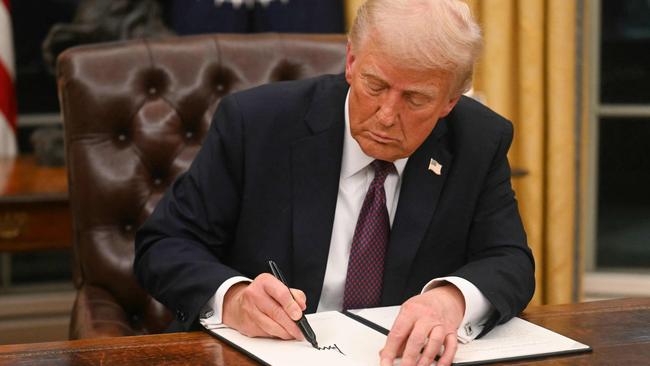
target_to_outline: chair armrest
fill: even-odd
[[[106,337],[129,336],[140,334],[131,326],[127,313],[111,293],[101,287],[90,285],[83,285],[78,291],[72,311],[69,332],[69,339],[101,338]]]

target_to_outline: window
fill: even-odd
[[[589,223],[590,233],[587,238],[587,275],[585,279],[585,291],[588,298],[601,296],[608,297],[638,295],[650,295],[650,0],[602,0],[593,3],[590,16],[593,53],[591,83],[590,128],[592,132],[590,141],[594,146],[589,157],[593,168],[590,176],[593,205],[594,209]],[[618,285],[623,280],[648,286],[638,286],[632,293]]]

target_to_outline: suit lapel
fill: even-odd
[[[383,282],[382,305],[389,305],[398,304],[402,302],[411,265],[428,229],[437,206],[440,194],[452,163],[453,157],[446,145],[447,119],[442,119],[425,142],[409,159],[404,172],[396,214],[392,227],[386,258]],[[432,157],[442,165],[441,174],[438,175],[428,169]]]
[[[292,286],[304,290],[309,300],[307,312],[315,312],[319,301],[326,268],[337,198],[342,153],[344,126],[344,103],[347,91],[347,84],[343,78],[339,76],[332,85],[327,85],[316,91],[305,121],[313,134],[294,143],[291,152],[292,199],[293,215],[293,273],[301,273],[292,279]]]

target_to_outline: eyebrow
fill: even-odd
[[[371,81],[376,81],[386,85],[388,85],[388,82],[379,77],[378,76],[371,73],[366,72],[362,72],[361,74],[364,78],[369,79],[374,79]]]

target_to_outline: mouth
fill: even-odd
[[[389,137],[387,135],[376,133],[371,131],[367,131],[367,134],[370,139],[376,142],[383,144],[393,143],[397,142],[397,139]]]

